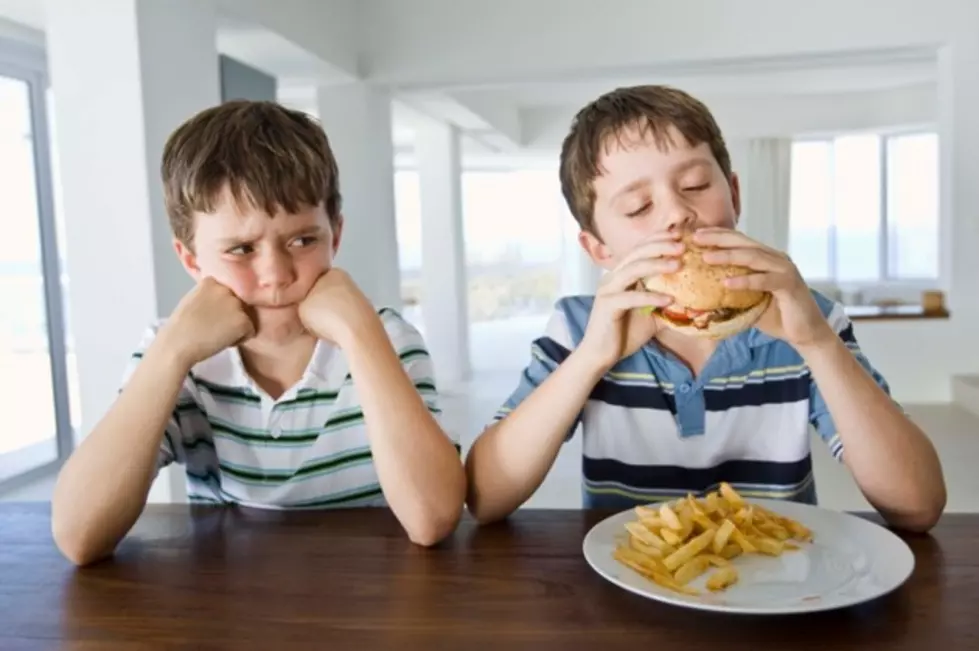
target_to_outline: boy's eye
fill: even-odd
[[[296,238],[292,243],[302,248],[304,248],[313,245],[317,240],[317,238],[313,236],[303,236]]]
[[[254,250],[253,246],[248,244],[244,244],[237,246],[230,249],[226,252],[235,256],[242,256],[247,255],[253,252]]]
[[[708,183],[698,185],[684,188],[682,189],[686,192],[693,192],[700,191],[704,190],[708,188],[710,184]]]
[[[631,212],[626,213],[626,217],[636,217],[641,215],[647,211],[651,207],[651,203],[645,203],[638,209]]]

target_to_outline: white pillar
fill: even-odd
[[[318,115],[338,162],[344,226],[337,264],[349,272],[362,290],[379,307],[401,308],[400,275],[394,202],[394,171],[390,95],[382,90],[360,82],[340,85],[320,87],[317,91]]]
[[[47,57],[53,91],[56,148],[67,237],[66,249],[70,315],[80,378],[83,437],[101,417],[117,394],[124,368],[149,322],[168,314],[192,283],[173,254],[171,234],[163,207],[159,169],[163,143],[171,131],[192,114],[219,101],[218,63],[215,43],[216,15],[212,2],[197,0],[102,0],[93,4],[71,0],[45,0]],[[174,482],[172,497],[179,499],[184,482]]]
[[[939,89],[940,187],[941,270],[952,316],[962,324],[968,323],[971,330],[979,310],[979,293],[973,288],[979,276],[979,257],[975,254],[979,246],[979,185],[975,180],[979,174],[979,159],[975,156],[979,148],[979,125],[974,118],[979,112],[979,35],[974,35],[970,26],[963,26],[961,35],[939,52]]]
[[[460,142],[457,127],[431,120],[419,126],[416,133],[416,152],[418,161],[422,226],[422,286],[421,305],[427,343],[431,352],[438,382],[448,386],[467,380],[471,374],[467,288],[461,190]]]

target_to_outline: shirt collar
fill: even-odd
[[[198,378],[216,385],[245,390],[260,395],[262,392],[249,375],[246,369],[238,347],[234,346],[223,350],[211,357],[195,365],[193,371]],[[296,386],[297,389],[330,382],[331,361],[337,350],[336,346],[322,340],[317,340],[313,353],[301,379]]]
[[[750,328],[733,336],[722,340],[703,371],[708,372],[712,375],[746,367],[752,359],[754,350],[779,340],[755,328]],[[675,357],[659,344],[656,340],[652,340],[644,349],[651,354],[664,361],[676,362]]]

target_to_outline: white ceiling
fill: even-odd
[[[524,141],[523,115],[532,114],[537,125],[549,115],[562,122],[582,105],[614,87],[642,83],[664,83],[684,88],[708,102],[745,101],[755,97],[792,96],[833,96],[920,87],[936,82],[935,53],[918,49],[785,58],[710,61],[693,64],[672,63],[668,66],[581,77],[554,78],[531,83],[455,84],[450,87],[404,90],[396,90],[397,101],[393,104],[393,129],[396,148],[411,149],[415,126],[420,119],[434,118],[451,122],[463,130],[467,152],[518,151]],[[217,39],[218,50],[278,76],[282,101],[315,113],[315,84],[337,82],[337,71],[288,39],[260,26],[222,14]],[[44,28],[43,2],[39,0],[0,0],[0,16],[39,30]]]
[[[570,105],[581,106],[613,87],[650,83],[677,86],[693,94],[717,98],[756,95],[790,95],[833,94],[882,90],[918,85],[935,81],[935,67],[934,56],[920,54],[914,57],[904,57],[874,62],[836,63],[832,65],[823,65],[817,62],[794,62],[791,68],[775,60],[763,66],[756,64],[700,66],[696,69],[657,71],[631,76],[611,76],[601,79],[576,80],[572,79],[506,85],[490,88],[448,90],[453,96],[462,99],[488,95],[503,98],[521,108],[557,107]]]
[[[0,17],[3,17],[11,21],[23,24],[33,28],[43,30],[44,26],[44,10],[42,0],[0,0]]]

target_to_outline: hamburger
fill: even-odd
[[[755,273],[751,270],[740,266],[709,264],[703,260],[703,253],[710,248],[694,244],[690,233],[685,233],[682,240],[686,248],[680,258],[681,266],[677,272],[645,278],[642,282],[645,289],[672,297],[675,302],[664,308],[649,308],[650,312],[669,328],[689,336],[713,339],[723,339],[736,334],[754,325],[770,305],[771,293],[761,291],[728,288],[723,283],[723,279]]]

